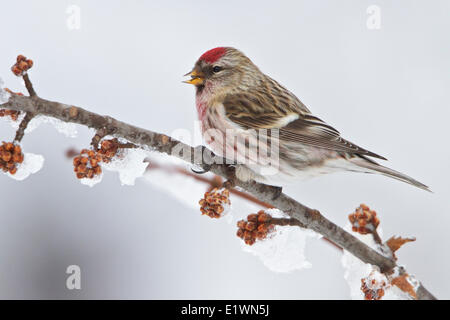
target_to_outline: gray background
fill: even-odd
[[[398,255],[401,262],[440,298],[450,298],[449,209],[449,171],[448,124],[450,96],[448,90],[450,83],[449,1],[364,1],[349,1],[157,1],[3,1],[0,8],[0,74],[10,89],[23,91],[20,81],[8,71],[16,55],[22,53],[36,60],[31,75],[39,96],[76,105],[144,127],[167,133],[179,128],[192,130],[195,118],[193,88],[181,83],[181,75],[188,71],[202,52],[219,45],[234,46],[244,51],[264,71],[292,90],[319,116],[340,130],[344,137],[390,159],[389,166],[404,172],[431,186],[432,194],[384,177],[349,173],[328,175],[286,187],[285,191],[308,205],[319,209],[338,224],[345,225],[347,214],[363,201],[380,213],[385,236],[397,235],[417,236],[417,241],[402,248]],[[134,187],[121,187],[116,174],[108,173],[101,184],[91,189],[82,185],[74,178],[71,162],[63,157],[66,147],[86,147],[92,137],[89,130],[80,127],[78,139],[68,139],[45,124],[24,138],[24,150],[45,155],[45,168],[21,183],[0,175],[1,204],[0,215],[0,298],[236,298],[349,299],[349,290],[343,278],[339,252],[322,241],[311,241],[306,251],[313,269],[283,274],[272,273],[255,257],[242,251],[233,226],[212,221],[141,178]],[[82,291],[65,289],[65,268],[75,263],[82,268]],[[81,30],[68,30],[66,8],[73,3],[81,8]],[[366,8],[373,3],[381,8],[381,30],[368,30]],[[0,125],[0,138],[11,141],[14,131],[2,121]]]

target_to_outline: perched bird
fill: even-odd
[[[236,173],[238,178],[245,181],[251,179],[264,183],[279,186],[287,182],[309,176],[339,171],[348,171],[380,174],[400,180],[429,191],[427,186],[408,176],[376,163],[372,158],[386,160],[384,157],[362,148],[341,137],[339,132],[316,116],[292,93],[273,79],[263,73],[259,69],[250,59],[237,49],[230,47],[218,47],[205,52],[197,61],[192,71],[184,75],[192,77],[185,82],[196,86],[196,106],[201,127],[206,142],[215,153],[232,162],[238,162]]]

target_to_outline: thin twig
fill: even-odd
[[[30,80],[28,73],[24,73],[23,78],[26,88],[28,92],[31,97],[36,96],[38,96],[37,95],[34,89],[31,81]]]
[[[273,216],[270,220],[270,223],[275,225],[282,226],[297,226],[302,228],[306,228],[307,227],[297,220],[292,218],[273,218]]]
[[[23,139],[25,132],[26,129],[29,123],[34,117],[35,116],[34,113],[30,112],[26,112],[25,116],[19,125],[18,130],[17,128],[16,134],[14,140],[16,142],[21,142],[22,138]]]
[[[374,239],[374,240],[376,243],[381,245],[383,242],[376,229],[374,231],[373,229],[372,235]]]

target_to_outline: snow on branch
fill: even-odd
[[[190,163],[204,172],[211,172],[226,179],[224,185],[227,189],[238,187],[257,198],[261,202],[267,203],[280,210],[291,219],[273,218],[274,222],[297,228],[300,226],[314,231],[328,239],[364,263],[374,266],[379,273],[390,274],[399,270],[394,255],[378,250],[363,242],[354,235],[335,224],[326,218],[317,210],[309,208],[285,194],[279,188],[251,181],[240,181],[234,173],[238,165],[230,165],[204,146],[192,147],[166,135],[134,126],[108,116],[104,116],[73,105],[47,100],[39,97],[33,87],[28,74],[33,62],[20,55],[12,70],[17,75],[22,77],[30,96],[25,96],[6,91],[0,87],[0,109],[5,109],[11,113],[18,112],[26,114],[17,130],[14,146],[19,144],[31,119],[40,116],[50,117],[66,123],[82,125],[96,130],[98,137],[92,140],[97,141],[96,150],[103,137],[110,136],[119,139],[121,143],[143,151],[155,151],[175,157]],[[77,175],[83,178],[102,173],[96,166],[103,158],[98,158],[96,153],[85,152],[81,153],[74,164],[77,169]],[[417,299],[436,299],[419,282],[416,289]],[[260,227],[264,234],[271,230]],[[241,223],[240,227],[247,227],[249,222],[245,224]],[[126,181],[133,182],[134,175]],[[253,242],[253,238],[247,237],[248,242]]]

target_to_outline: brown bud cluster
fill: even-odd
[[[251,214],[247,216],[247,220],[241,220],[237,222],[238,231],[236,235],[240,238],[244,240],[247,245],[252,245],[258,240],[262,240],[267,238],[268,234],[275,230],[275,226],[271,223],[272,217],[268,214],[261,210],[256,214]]]
[[[361,234],[368,234],[374,232],[378,226],[380,222],[377,216],[375,211],[370,209],[367,205],[361,204],[355,211],[355,212],[349,215],[349,220],[352,225],[352,230]]]
[[[228,189],[221,189],[215,188],[210,191],[205,193],[204,197],[199,202],[202,215],[206,215],[212,218],[218,218],[222,217],[225,213],[225,209],[231,204],[229,197],[230,194]]]
[[[33,61],[31,59],[27,59],[26,57],[22,55],[18,55],[17,58],[16,63],[11,67],[11,71],[17,76],[23,76],[27,70],[28,71],[33,65]]]
[[[118,140],[119,139],[116,138],[109,140],[104,140],[101,142],[101,146],[97,153],[102,157],[102,161],[106,163],[109,163],[114,156],[116,155],[120,145]]]
[[[17,120],[19,116],[20,112],[15,110],[1,109],[0,110],[0,117],[2,117],[9,116],[13,121],[17,121]]]
[[[86,178],[91,179],[101,174],[102,173],[101,162],[108,163],[112,160],[113,157],[117,155],[117,152],[119,148],[119,143],[117,139],[113,139],[109,140],[105,140],[101,142],[101,147],[98,151],[87,149],[83,149],[80,154],[73,159],[74,170],[78,179]]]
[[[102,170],[100,164],[102,157],[92,150],[83,149],[80,154],[73,159],[74,170],[78,179],[87,178],[91,179],[101,174]]]
[[[365,300],[379,300],[384,296],[385,292],[385,290],[389,284],[386,278],[386,280],[381,280],[374,277],[373,278],[371,273],[367,278],[365,278],[361,279],[361,289],[364,294]]]
[[[17,172],[17,165],[22,163],[24,159],[24,154],[23,154],[20,146],[10,142],[2,142],[2,145],[0,147],[0,169],[13,175]]]

